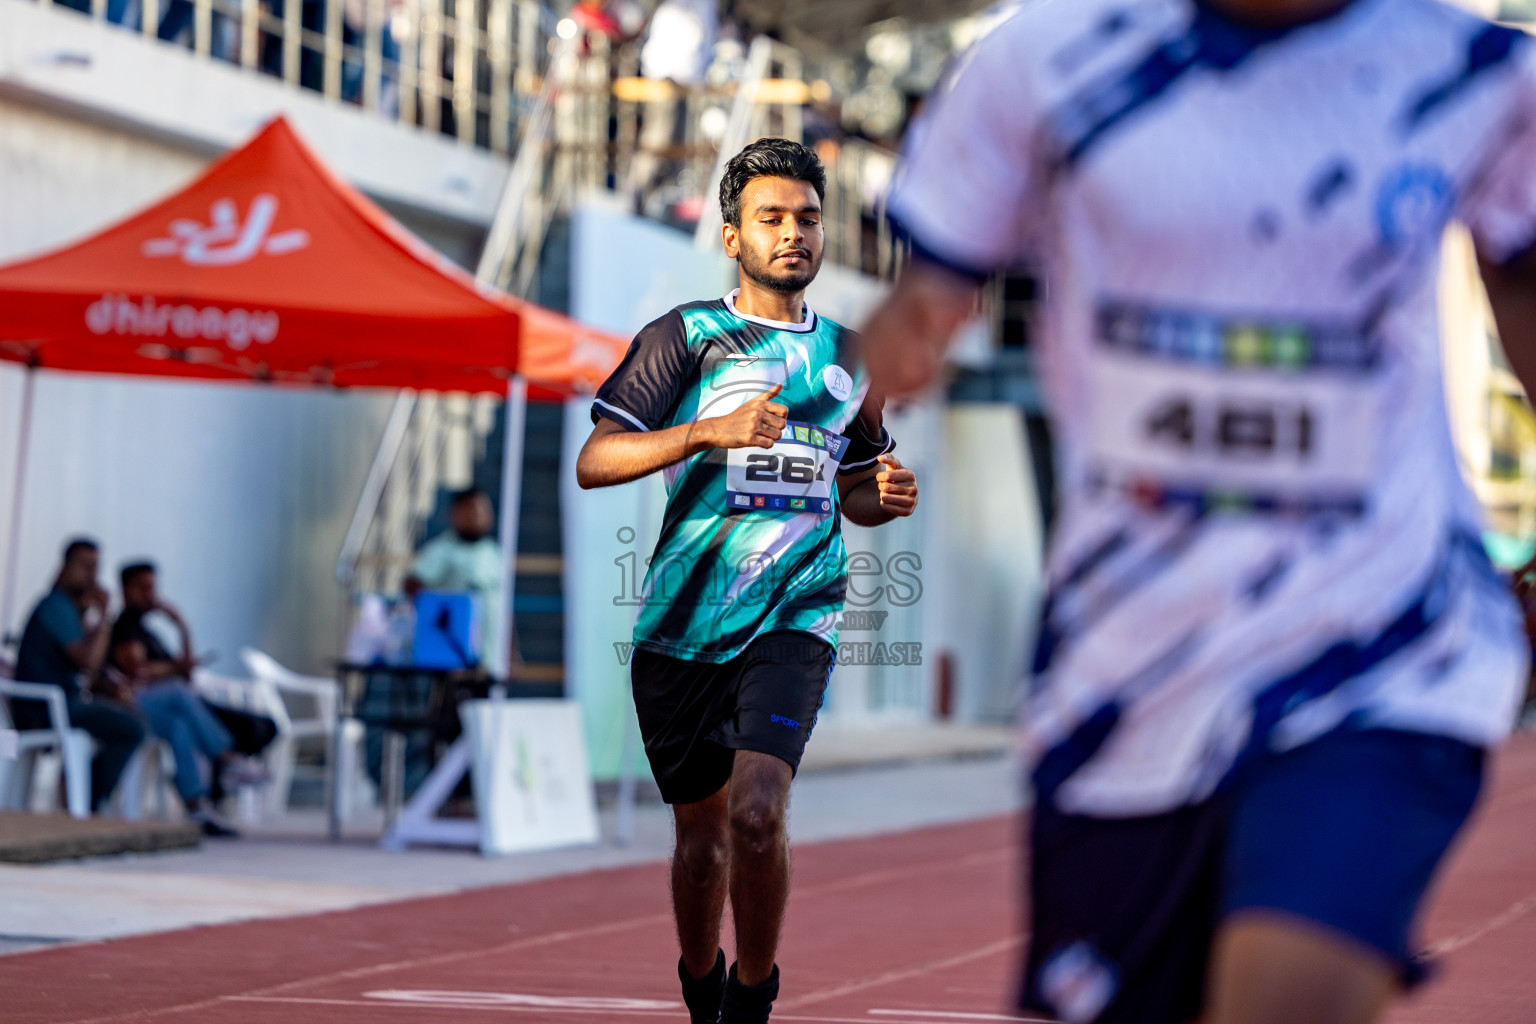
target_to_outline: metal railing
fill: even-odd
[[[461,143],[509,153],[527,106],[540,91],[557,25],[551,12],[532,0],[37,0],[39,4],[65,7],[165,42],[188,47],[199,56],[227,62],[374,112],[385,118],[458,138]]]
[[[824,149],[823,156],[828,172],[828,187],[823,220],[826,233],[826,260],[890,281],[899,270],[907,255],[907,245],[895,236],[886,213],[885,198],[896,167],[896,153],[855,138]]]
[[[412,564],[412,555],[422,540],[421,529],[436,507],[440,490],[465,488],[471,482],[475,463],[483,456],[487,438],[494,427],[497,398],[405,392],[396,399],[337,562],[336,579],[350,594],[397,593]]]
[[[531,294],[548,229],[563,196],[562,178],[557,162],[559,148],[555,137],[559,106],[582,69],[574,44],[559,45],[519,138],[517,150],[476,269],[476,278],[483,283],[522,297]]]
[[[517,294],[528,294],[537,275],[525,253],[537,250],[552,218],[578,193],[591,189],[617,191],[634,199],[637,211],[697,227],[699,237],[718,237],[718,214],[714,198],[724,160],[754,139],[771,134],[804,141],[807,109],[830,110],[831,87],[817,78],[803,53],[763,37],[755,39],[745,60],[720,57],[704,84],[686,86],[641,76],[639,44],[612,46],[601,34],[576,32],[537,0],[36,0],[40,5],[67,8],[217,61],[233,64],[396,121],[499,153],[520,155],[519,138],[538,139],[544,147],[514,168],[512,180],[529,191],[513,233],[492,239],[503,265],[495,281]],[[894,164],[894,154],[858,140],[828,138],[823,130],[820,147],[829,166],[828,259],[881,276],[893,270],[898,253],[877,200]]]

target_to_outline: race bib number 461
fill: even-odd
[[[769,449],[750,447],[729,450],[727,464],[727,507],[736,511],[772,511],[826,515],[831,513],[834,506],[832,490],[838,467],[849,442],[846,437],[803,422],[789,421],[776,445]]]
[[[1360,506],[1377,475],[1376,447],[1388,384],[1366,338],[1259,327],[1200,326],[1121,311],[1119,318],[1105,318],[1088,366],[1093,413],[1088,452],[1099,482],[1118,488],[1202,501],[1282,510]]]

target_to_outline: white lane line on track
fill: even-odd
[[[892,1017],[917,1017],[930,1018],[945,1022],[952,1021],[993,1021],[1016,1022],[1016,1024],[1057,1024],[1057,1022],[1041,1018],[1032,1018],[1001,1014],[948,1011],[906,1010],[886,1009],[872,1009],[866,1012],[871,1016]]]
[[[399,1002],[292,996],[231,996],[222,998],[222,1002],[258,1003],[350,1007],[377,1010],[389,1008],[435,1009],[460,1012],[468,1010],[519,1013],[539,1012],[548,1014],[601,1015],[608,1018],[675,1019],[677,1011],[595,1009],[516,1005],[466,1005],[455,1001],[438,1004],[418,1002]],[[871,1024],[868,1017],[813,1016],[774,1013],[774,1021],[795,1022],[799,1024]],[[936,1024],[934,1016],[903,1018],[885,1016],[880,1018],[880,1024]],[[977,1018],[961,1014],[945,1018],[958,1024]],[[1013,1021],[1028,1024],[1029,1018],[985,1017],[989,1020]]]
[[[1462,948],[1526,915],[1536,909],[1536,893],[1511,905],[1499,914],[1481,924],[1459,935],[1440,941],[1429,948],[1428,953],[1432,957],[1450,953]]]
[[[497,956],[565,941],[589,938],[651,924],[671,925],[670,912],[643,916],[598,925],[532,936],[500,945],[361,967],[250,990],[244,993],[207,998],[193,1002],[145,1009],[131,1014],[138,1021],[164,1015],[206,1009],[232,998],[264,996],[289,991],[307,986],[366,977],[390,971],[439,966],[486,956]],[[791,895],[813,895],[907,879],[912,877],[977,867],[1017,856],[1016,848],[1010,845],[952,858],[869,872],[796,890]],[[60,1024],[105,1024],[122,1020],[122,1014],[72,1020]]]
[[[1015,948],[1023,942],[1023,936],[1012,936],[956,955],[922,962],[831,987],[780,1003],[782,1009],[794,1009],[883,985],[905,980],[991,956]]]

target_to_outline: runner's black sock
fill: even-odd
[[[682,986],[684,1001],[689,1011],[692,1024],[717,1024],[720,1017],[722,1000],[727,978],[725,956],[722,950],[717,952],[716,964],[703,979],[692,979],[681,957],[678,966],[678,973]]]
[[[748,986],[741,983],[737,975],[737,964],[732,964],[726,983],[719,1024],[767,1024],[773,1003],[779,992],[779,968],[775,965],[768,980],[758,985]]]

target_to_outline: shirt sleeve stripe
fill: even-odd
[[[594,399],[594,404],[620,417],[624,420],[633,425],[635,429],[644,432],[651,432],[649,428],[633,415],[626,411],[600,399]]]
[[[885,446],[874,458],[854,463],[846,463],[839,466],[838,473],[844,473],[870,467],[878,461],[879,455],[887,454],[895,448],[895,440],[887,432]]]
[[[982,284],[996,272],[996,268],[988,269],[938,253],[914,234],[906,224],[897,219],[896,214],[891,214],[890,218],[897,235],[909,243],[913,260],[933,264],[971,281],[976,284]]]

